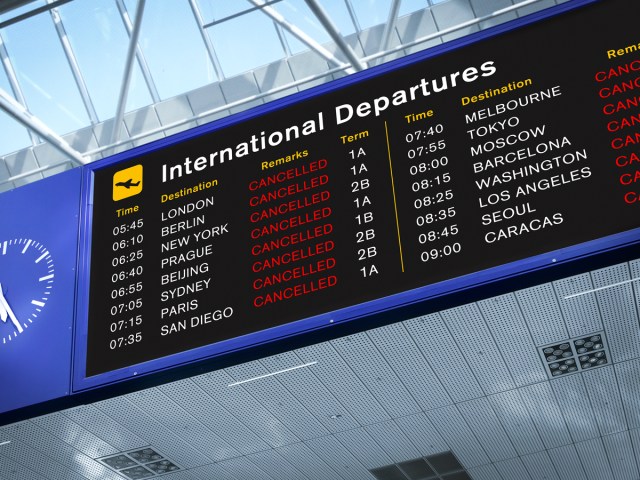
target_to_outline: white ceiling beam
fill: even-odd
[[[389,44],[391,39],[391,35],[395,28],[398,16],[401,0],[393,0],[392,4],[389,11],[389,15],[383,31],[381,42],[379,50],[381,51],[385,51],[389,48]]]
[[[155,84],[142,49],[138,43],[136,46],[136,57],[146,84],[154,103],[158,103],[161,101]],[[123,0],[116,0],[116,4],[129,38],[131,38],[133,30],[133,23],[132,23],[127,9]]]
[[[112,128],[110,143],[115,143],[118,139],[121,126],[122,126],[125,108],[132,75],[134,62],[138,45],[138,40],[141,27],[142,19],[146,0],[139,0],[136,10],[135,19],[132,31],[123,74],[119,99],[117,106]]]
[[[344,65],[336,56],[313,39],[302,30],[289,22],[279,13],[274,8],[270,7],[262,0],[249,0],[251,3],[260,8],[260,10],[305,44],[310,48],[321,56],[331,64],[340,67]]]
[[[99,120],[86,84],[76,57],[59,13],[57,9],[51,8],[50,12],[55,28],[63,49],[66,58],[77,86],[82,100],[92,123],[96,124]],[[47,4],[52,4],[55,0],[47,0]]]
[[[64,139],[57,134],[43,122],[35,116],[28,112],[26,108],[18,102],[2,89],[0,89],[0,108],[31,131],[35,132],[40,137],[78,165],[83,165],[89,163],[88,158],[84,156],[79,152],[71,147]]]
[[[361,71],[367,68],[367,65],[361,61],[351,47],[348,45],[332,20],[319,3],[315,0],[305,0],[308,6],[316,16],[336,44],[347,58],[356,71]]]

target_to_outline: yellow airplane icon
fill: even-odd
[[[141,193],[143,186],[143,169],[142,165],[136,165],[116,172],[113,177],[113,200],[118,201]]]

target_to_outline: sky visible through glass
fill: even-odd
[[[44,12],[0,30],[0,35],[28,109],[60,136],[91,125],[91,108],[100,123],[113,118],[116,112],[130,37],[123,15],[130,18],[129,30],[135,19],[137,0],[75,0],[57,8],[63,31],[68,36],[67,52],[56,30],[55,17],[51,12]],[[204,24],[215,23],[204,29],[204,36],[189,0],[147,0],[138,45],[149,73],[146,79],[139,61],[135,61],[125,110],[130,111],[146,106],[157,100],[163,100],[220,80],[232,77],[308,49],[306,45],[262,12],[254,11],[227,19],[255,6],[250,0],[192,0]],[[392,0],[321,0],[322,5],[344,36],[387,22]],[[332,39],[303,0],[283,0],[270,7],[322,45]],[[6,114],[0,111],[0,156],[32,145],[27,130]],[[428,0],[402,0],[399,16],[428,7]],[[0,23],[45,4],[46,0],[39,0],[0,16]],[[83,98],[69,61],[69,51],[75,59],[88,95]],[[6,65],[0,71],[0,88],[15,98],[14,87],[8,78]],[[206,39],[214,50],[208,49]]]

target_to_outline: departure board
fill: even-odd
[[[303,99],[122,161],[98,164],[93,168],[91,249],[86,368],[87,377],[239,337],[534,256],[640,227],[640,35],[636,26],[640,4],[626,0],[609,0],[592,4],[425,59],[364,76],[356,83],[345,82]]]

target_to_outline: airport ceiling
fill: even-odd
[[[570,276],[267,357],[0,427],[0,477],[4,480],[115,480],[157,477],[168,480],[440,480],[637,480],[640,476],[640,334],[638,327],[640,302],[640,260],[636,259]]]
[[[115,480],[157,477],[168,480],[606,480],[640,480],[640,259],[632,257],[437,311],[243,363],[46,414],[0,427],[0,480]],[[556,4],[548,0],[525,1],[520,12],[511,0],[466,0],[422,1],[420,10],[401,11],[412,1],[318,1],[321,6],[340,4],[347,16],[324,24],[310,7],[317,2],[267,1],[276,16],[265,14],[261,0],[243,3],[249,12],[226,13],[225,21],[210,18],[198,24],[197,8],[206,11],[215,1],[191,0],[183,2],[207,67],[176,91],[165,85],[154,65],[153,35],[135,22],[135,11],[144,1],[100,0],[96,17],[85,17],[85,29],[120,28],[117,81],[102,107],[90,78],[100,72],[86,70],[73,33],[65,40],[93,0],[0,2],[1,107],[4,112],[0,126],[18,141],[2,138],[0,181],[8,189],[113,153],[332,79],[384,60],[409,53],[535,9]],[[224,104],[197,106],[196,98],[214,85],[222,91],[262,66],[224,61],[223,46],[205,32],[210,27],[234,29],[232,21],[251,15],[265,15],[281,50],[269,54],[271,64],[294,66],[298,57],[321,59],[324,68],[289,74],[275,91],[258,86],[248,94],[224,97]],[[57,54],[34,42],[31,57],[42,60],[43,50],[65,69],[60,78],[73,97],[70,104],[59,105],[52,94],[56,81],[46,82],[15,48],[24,37],[20,25],[48,23]],[[276,19],[280,5],[306,8],[298,26],[320,34],[304,44],[293,23]],[[424,20],[427,14],[435,27],[406,36],[407,18]],[[152,111],[157,118],[136,130],[130,113]],[[127,98],[127,65],[133,70],[132,97]],[[190,99],[189,106],[172,116],[179,98]],[[343,31],[347,49],[332,34]],[[147,0],[148,16],[160,0]],[[120,133],[110,125],[125,125]],[[11,391],[3,385],[0,395]]]
[[[125,0],[3,0],[0,5],[0,131],[4,132],[0,147],[0,192],[110,155],[376,65],[559,3],[555,0],[245,0],[232,1],[202,0],[171,1]]]

